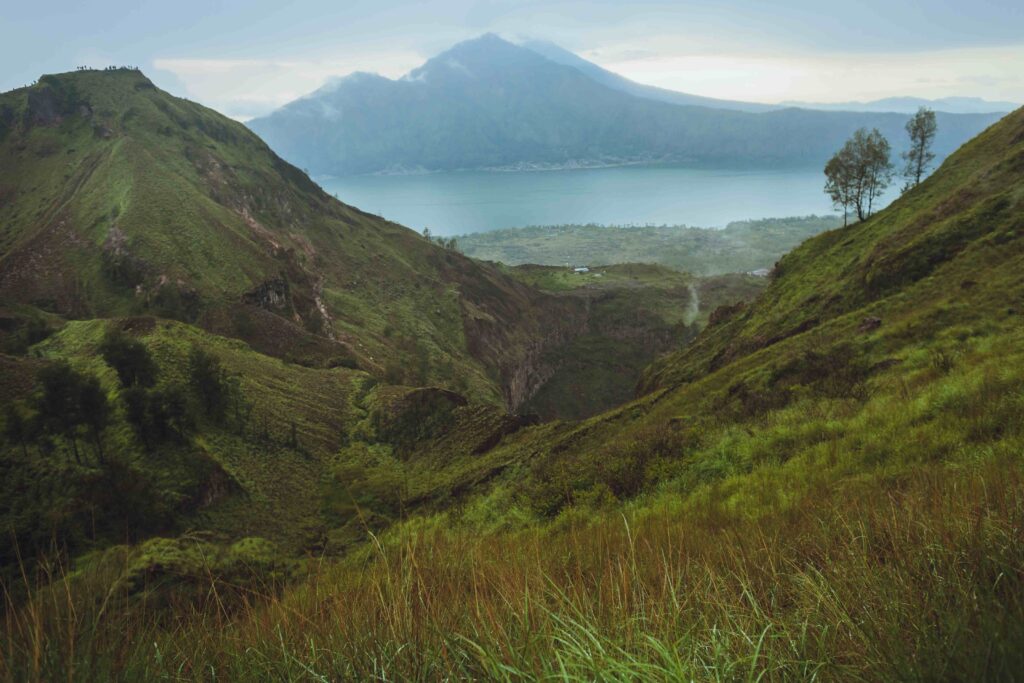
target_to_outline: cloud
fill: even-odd
[[[153,67],[164,76],[158,81],[174,93],[192,99],[242,121],[263,115],[322,86],[333,78],[359,70],[373,70],[390,77],[399,76],[420,61],[418,56],[397,52],[371,59],[233,59],[159,58],[153,60]]]
[[[1024,102],[1024,73],[1018,67],[1024,63],[1024,44],[1003,47],[969,48],[915,52],[883,53],[782,54],[702,53],[690,50],[659,50],[654,56],[638,59],[599,60],[604,67],[640,82],[705,96],[766,102],[793,100],[824,102],[876,99],[893,96],[915,96],[931,98],[950,96],[976,96],[988,99]]]
[[[682,42],[668,34],[650,34],[641,42],[619,41],[579,52],[586,58],[636,81],[705,96],[775,103],[790,100],[825,102],[875,99],[893,96],[943,97],[948,96],[970,96],[1024,103],[1024,74],[1017,67],[1024,62],[1024,45],[889,53],[819,53],[716,46],[706,40]],[[152,60],[158,85],[243,121],[265,114],[328,83],[332,79],[358,71],[374,72],[395,79],[422,63],[424,56],[416,51],[381,47],[379,52],[361,51],[340,56],[248,59],[163,57]]]
[[[605,50],[600,49],[587,51],[582,56],[594,61],[601,61],[618,63],[651,59],[655,59],[659,56],[658,52],[649,49],[633,48],[621,48]]]

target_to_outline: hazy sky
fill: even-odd
[[[0,91],[27,84],[43,73],[70,70],[77,65],[137,64],[160,86],[241,119],[257,115],[318,87],[331,76],[362,70],[397,77],[454,43],[490,31],[509,39],[546,38],[634,80],[701,95],[766,102],[797,100],[830,102],[904,95],[931,97],[962,95],[1024,103],[1024,1],[1012,0],[858,0],[832,4],[823,0],[613,1],[530,0],[510,1],[305,0],[165,0],[153,3],[52,0],[48,2],[8,2],[0,11]]]

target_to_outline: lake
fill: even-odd
[[[592,223],[621,225],[676,224],[704,227],[722,227],[735,220],[833,213],[830,201],[823,192],[824,176],[820,170],[745,171],[652,166],[525,172],[460,172],[396,176],[357,176],[316,178],[325,189],[347,203],[420,231],[427,226],[435,234],[444,236],[531,225],[580,224]],[[879,208],[899,194],[894,183]]]

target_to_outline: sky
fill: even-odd
[[[833,3],[822,0],[640,0],[499,0],[418,0],[178,0],[154,2],[53,0],[45,3],[5,3],[0,10],[0,91],[32,83],[40,74],[72,70],[75,66],[138,65],[161,87],[242,120],[260,115],[315,89],[334,76],[365,70],[396,78],[459,41],[492,31],[510,40],[550,40],[624,76],[645,83],[699,95],[760,102],[839,102],[897,96],[972,96],[1024,104],[1024,3],[1020,0],[862,0]]]

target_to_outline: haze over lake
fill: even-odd
[[[345,202],[420,231],[425,226],[438,235],[453,235],[522,226],[585,223],[626,225],[681,224],[703,227],[722,227],[734,220],[832,213],[833,209],[823,190],[824,176],[819,170],[750,170],[694,169],[661,166],[522,172],[484,172],[474,171],[412,175],[372,175],[316,178],[323,188]],[[875,208],[881,208],[898,194],[895,183]]]

